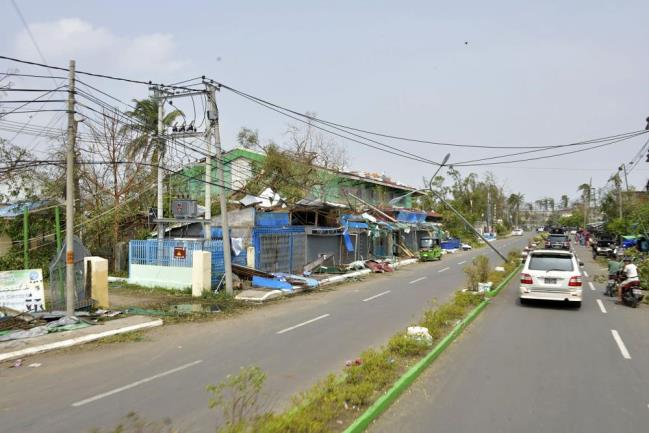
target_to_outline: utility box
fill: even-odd
[[[101,257],[91,256],[84,258],[85,289],[91,299],[95,301],[97,307],[102,308],[109,308],[108,281],[108,260]]]
[[[197,215],[197,200],[181,199],[172,200],[171,206],[171,210],[174,218],[195,218]]]

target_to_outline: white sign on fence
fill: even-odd
[[[23,312],[27,311],[32,312],[39,312],[45,310],[44,290],[42,273],[42,269],[30,269],[28,270],[22,270],[4,271],[0,272],[0,306]]]

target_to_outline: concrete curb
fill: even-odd
[[[159,319],[128,326],[121,328],[72,338],[51,343],[0,354],[0,362],[18,358],[31,355],[38,353],[69,347],[85,343],[107,337],[120,334],[163,325],[162,319]]]
[[[399,378],[389,390],[375,401],[371,406],[344,431],[344,433],[361,433],[397,399],[420,375],[461,333],[488,305],[490,300],[486,299],[478,305],[463,319],[422,359]],[[505,287],[509,284],[514,275],[520,271],[521,266],[518,266],[493,290],[489,294],[495,296]]]

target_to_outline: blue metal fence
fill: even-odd
[[[258,227],[254,227],[252,239],[255,250],[255,267],[260,270],[267,272],[276,272],[301,273],[304,265],[306,264],[306,234],[303,226],[269,227]]]
[[[223,240],[217,240],[134,240],[129,242],[129,264],[134,264],[179,267],[193,267],[193,251],[208,251],[211,253],[212,283],[213,288],[219,283],[224,272],[223,245]],[[244,251],[238,256],[232,255],[232,262],[236,264],[246,265],[246,255]],[[185,248],[185,258],[174,257],[174,249],[178,247]]]

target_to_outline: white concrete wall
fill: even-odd
[[[211,290],[211,253],[208,251],[194,251],[193,254],[192,281],[192,296],[197,297],[202,296],[205,291]]]
[[[252,163],[250,160],[243,158],[238,158],[230,162],[231,168],[231,188],[236,189],[243,188],[253,175],[252,170]]]
[[[150,265],[130,264],[128,283],[141,285],[147,287],[159,287],[171,289],[184,289],[192,287],[192,267],[183,267],[161,266]]]

